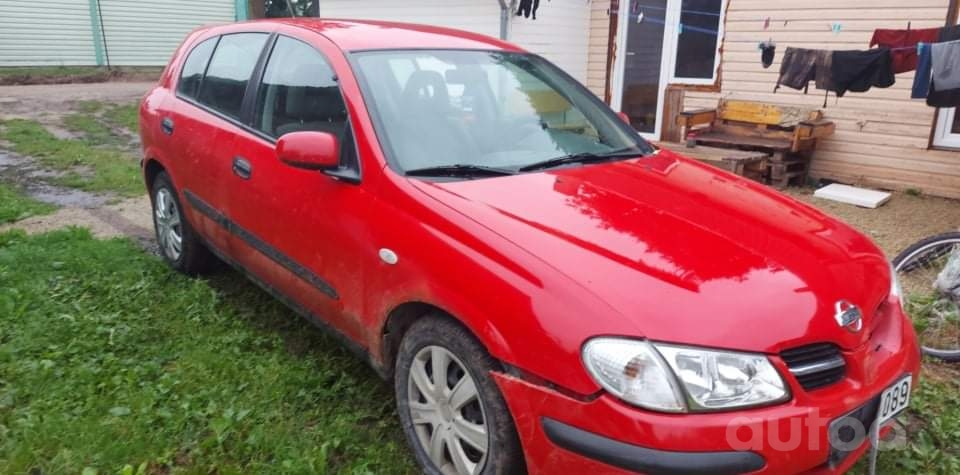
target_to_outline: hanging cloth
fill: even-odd
[[[795,89],[807,91],[810,81],[814,81],[817,89],[829,91],[833,90],[832,65],[833,59],[831,51],[787,47],[782,60],[778,81],[775,87],[774,92],[782,85]]]
[[[960,41],[953,41],[942,43],[934,43],[931,47],[932,80],[936,83],[939,89],[945,90],[956,89],[960,88]]]
[[[776,43],[772,41],[766,41],[759,44],[759,48],[761,51],[761,63],[764,69],[769,68],[772,64],[775,58],[776,50]]]
[[[779,77],[774,89],[774,93],[782,86],[788,87],[798,90],[807,90],[809,82],[815,79],[816,76],[817,50],[799,48],[787,47],[783,56],[779,73]]]
[[[892,67],[890,48],[877,48],[869,50],[858,50],[834,51],[831,66],[834,92],[841,98],[847,91],[858,92],[865,92],[873,87],[884,88],[890,87],[895,83],[895,79]]]
[[[877,46],[890,48],[892,57],[892,68],[895,74],[916,70],[918,61],[916,46],[919,42],[930,43],[936,42],[942,28],[928,28],[926,29],[876,29],[870,42],[870,47]]]
[[[947,108],[960,106],[960,89],[943,89],[938,86],[936,80],[932,80],[930,84],[929,92],[927,96],[927,105],[934,107],[940,107]],[[960,40],[960,25],[942,28],[938,40],[940,43]]]
[[[930,89],[932,71],[931,56],[931,44],[922,42],[917,44],[917,50],[918,62],[911,95],[911,99],[919,99],[927,97]]]
[[[516,13],[517,16],[522,16],[529,19],[532,15],[532,20],[536,20],[536,14],[539,7],[540,0],[520,0],[517,12]]]

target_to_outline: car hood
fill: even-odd
[[[808,343],[831,342],[848,349],[864,344],[878,309],[890,291],[889,268],[881,251],[866,237],[831,217],[763,186],[661,150],[653,156],[624,161],[486,179],[445,182],[412,181],[417,188],[541,259],[547,272],[561,272],[608,303],[620,316],[624,334],[662,341],[771,353]],[[864,315],[864,330],[854,333],[840,326],[835,316],[839,300],[859,305]],[[583,315],[585,338],[589,337],[590,315]]]

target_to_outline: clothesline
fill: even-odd
[[[681,9],[681,14],[688,14],[708,16],[717,17],[722,16],[718,13],[688,9]],[[637,11],[645,9],[658,10],[665,11],[668,9],[665,7],[660,7],[652,5],[638,4],[631,6],[631,11]]]
[[[716,36],[720,33],[715,30],[708,29],[680,23],[679,26],[679,32],[683,33],[687,31],[702,33]],[[666,25],[665,20],[660,18],[652,18],[644,15],[642,22],[648,22],[662,25]]]
[[[865,92],[873,87],[884,88],[892,86],[895,82],[895,74],[915,70],[911,99],[926,99],[927,104],[933,107],[960,107],[960,26],[916,30],[876,29],[870,43],[881,47],[864,50],[819,50],[788,47],[784,55],[774,92],[782,85],[795,89],[806,91],[810,81],[815,81],[818,89],[836,93],[838,98],[843,96],[845,92]],[[761,43],[762,60],[765,67],[771,63],[776,44]]]

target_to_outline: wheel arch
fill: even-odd
[[[156,178],[161,172],[166,172],[169,176],[169,172],[165,166],[157,159],[151,157],[144,160],[143,172],[146,188],[152,199],[152,191],[153,184]]]
[[[410,300],[394,306],[388,313],[380,332],[381,342],[380,358],[383,364],[383,369],[388,377],[392,377],[400,345],[407,330],[418,320],[430,316],[438,316],[451,321],[465,328],[502,368],[504,364],[502,357],[509,351],[501,335],[492,327],[488,325],[486,329],[486,335],[478,331],[464,319],[460,317],[455,313],[435,304],[419,300]]]

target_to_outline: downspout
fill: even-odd
[[[515,0],[511,0],[508,5],[507,0],[499,0],[500,8],[500,32],[499,39],[506,41],[508,38],[509,22],[513,6]]]

